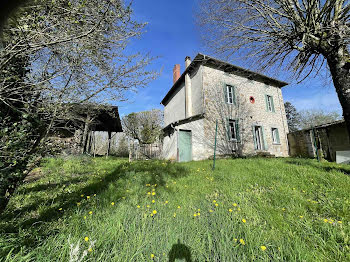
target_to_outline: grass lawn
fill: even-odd
[[[350,261],[350,167],[302,159],[248,159],[218,160],[215,172],[211,171],[211,161],[183,163],[173,163],[158,161],[146,161],[129,163],[124,159],[102,158],[71,158],[67,159],[47,159],[42,165],[43,176],[37,181],[27,183],[20,187],[10,202],[6,212],[0,218],[0,260],[6,261],[78,261],[120,261],[174,261],[178,258],[190,261],[278,261]]]

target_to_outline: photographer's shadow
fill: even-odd
[[[175,262],[175,259],[181,259],[181,260],[185,259],[186,262],[192,262],[191,253],[190,248],[183,244],[181,244],[179,238],[177,244],[174,244],[169,252],[169,262]]]

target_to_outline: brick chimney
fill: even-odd
[[[180,77],[180,64],[176,64],[174,67],[173,72],[173,84],[175,84],[175,83]]]

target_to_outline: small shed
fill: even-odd
[[[312,157],[313,158],[317,157],[317,152],[325,159],[329,161],[337,161],[337,151],[339,155],[345,155],[342,152],[350,151],[350,146],[349,135],[347,130],[345,120],[340,120],[329,123],[298,131],[292,132],[288,134],[289,150],[290,156]]]

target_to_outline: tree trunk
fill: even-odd
[[[346,63],[344,57],[340,58],[338,54],[334,54],[327,57],[327,61],[332,77],[333,81],[340,103],[343,110],[343,116],[347,127],[349,138],[350,140],[350,81],[349,62]]]

